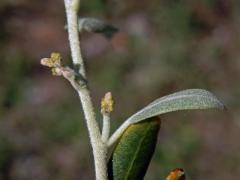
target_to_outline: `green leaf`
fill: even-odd
[[[108,165],[109,177],[110,180],[139,180],[143,179],[155,149],[158,133],[160,126],[160,119],[157,117],[153,117],[142,122],[131,125],[125,130],[120,139],[114,150],[111,158]]]
[[[224,109],[224,105],[211,93],[208,91],[200,89],[187,89],[189,90],[185,90],[181,91],[165,96],[154,101],[144,108],[133,115],[126,120],[131,124],[136,123],[151,117],[162,114],[174,111],[182,110],[203,109],[208,109],[213,108]]]

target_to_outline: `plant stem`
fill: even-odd
[[[102,137],[101,137],[103,142],[106,143],[107,143],[109,137],[110,131],[110,114],[108,113],[102,113],[103,115],[103,124],[102,133]]]
[[[64,0],[67,18],[68,36],[69,36],[70,46],[73,63],[75,65],[79,65],[79,73],[84,77],[86,77],[86,74],[83,59],[81,53],[80,46],[80,42],[78,32],[78,15],[77,15],[80,2],[80,0]]]
[[[98,124],[96,119],[93,106],[89,90],[87,86],[83,86],[80,88],[75,88],[79,95],[82,105],[90,138],[90,141],[92,146],[94,159],[95,169],[96,180],[107,180],[107,147],[105,143],[101,139],[101,135]],[[65,4],[67,19],[68,29],[68,33],[71,51],[72,58],[74,65],[78,65],[79,69],[79,74],[86,79],[86,75],[83,61],[80,49],[80,44],[77,26],[78,20],[77,13],[80,0],[64,0]]]
[[[107,147],[103,141],[101,140],[101,136],[98,125],[95,119],[95,114],[94,112],[92,103],[88,89],[83,89],[80,91],[78,91],[79,97],[80,97],[86,120],[87,126],[89,133],[91,143],[93,150],[94,159],[95,167],[96,180],[107,180]]]

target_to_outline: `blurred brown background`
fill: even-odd
[[[239,141],[240,89],[240,1],[222,0],[204,0],[200,1],[182,0],[125,0],[121,1],[113,0],[82,0],[80,16],[86,16],[97,17],[109,21],[121,30],[110,41],[98,34],[82,34],[81,43],[87,66],[90,86],[97,111],[99,111],[100,100],[106,91],[112,91],[116,101],[116,105],[112,123],[114,129],[130,115],[156,98],[180,90],[190,88],[203,88],[212,91],[225,103],[229,110],[228,112],[210,111],[192,111],[176,112],[162,116],[163,121],[157,149],[145,179],[153,180],[164,179],[169,171],[177,167],[185,168],[189,179],[199,180],[206,179],[217,180],[240,179],[240,145]],[[52,51],[59,51],[67,64],[71,64],[66,30],[64,30],[65,16],[63,1],[55,0],[17,0],[0,0],[0,148],[0,180],[63,180],[94,179],[94,174],[91,151],[78,97],[70,85],[62,77],[53,77],[47,68],[40,66],[39,60],[44,57],[48,57]],[[102,117],[97,113],[98,118]]]

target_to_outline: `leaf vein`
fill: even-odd
[[[145,137],[147,133],[150,128],[150,125],[148,125],[148,126],[145,130],[144,134],[139,142],[138,146],[137,147],[136,153],[134,155],[131,162],[130,161],[130,165],[126,174],[125,179],[126,180],[127,180],[133,166],[134,162],[136,159],[137,155],[140,150],[140,148]]]

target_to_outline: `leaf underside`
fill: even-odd
[[[157,117],[153,117],[145,121],[131,125],[125,130],[120,139],[114,150],[111,158],[108,165],[109,177],[110,180],[139,180],[143,179],[155,149],[158,133],[160,126],[160,119]]]
[[[127,121],[131,124],[136,123],[151,117],[162,114],[174,111],[184,110],[203,109],[209,109],[213,108],[224,109],[224,105],[211,93],[208,91],[200,89],[187,89],[189,90],[185,90],[181,91],[165,96],[154,101],[141,110],[136,113],[127,119]]]

